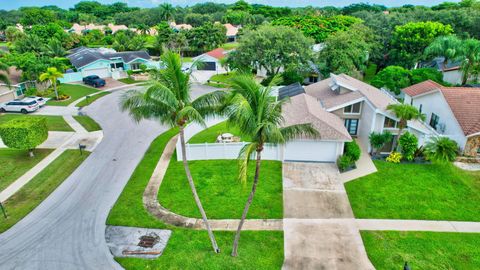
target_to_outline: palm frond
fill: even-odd
[[[243,183],[246,183],[248,174],[248,164],[253,154],[256,150],[258,146],[258,144],[254,142],[244,145],[239,153],[238,159],[239,163],[239,181]]]
[[[313,139],[319,138],[320,135],[318,131],[310,124],[296,124],[298,125],[293,125],[285,127],[281,129],[281,132],[286,142],[287,141],[302,137],[307,137]]]
[[[225,91],[217,91],[203,95],[192,101],[191,106],[197,110],[203,117],[210,116],[216,114],[221,114],[221,113],[227,94]]]
[[[178,113],[177,118],[177,120],[185,120],[188,122],[194,122],[206,127],[206,125],[204,119],[200,113],[194,108],[191,106],[185,106],[185,107],[181,109]]]

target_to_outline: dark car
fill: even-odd
[[[101,87],[105,86],[106,82],[105,80],[100,78],[99,76],[95,75],[90,75],[88,76],[83,78],[84,85],[85,84],[90,85],[94,87]]]

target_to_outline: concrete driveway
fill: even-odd
[[[334,164],[316,163],[284,163],[283,167],[284,205],[284,227],[285,261],[282,269],[304,269],[353,270],[374,269],[368,259],[358,230],[355,223],[353,214],[343,184],[339,178],[338,170]]]

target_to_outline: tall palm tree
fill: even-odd
[[[164,4],[159,5],[160,12],[160,16],[162,20],[169,21],[174,20],[175,9],[171,4],[167,3],[162,3]]]
[[[6,84],[8,86],[10,86],[10,82],[8,74],[9,74],[9,66],[1,62],[0,63],[0,71],[4,71],[1,73],[0,74],[0,82],[2,82]]]
[[[413,120],[420,120],[425,121],[425,115],[420,112],[417,108],[411,105],[407,104],[403,104],[397,103],[399,104],[391,104],[387,106],[387,110],[392,111],[399,120],[398,126],[397,126],[399,131],[394,140],[392,149],[396,149],[398,144],[399,137],[400,137],[403,131],[407,126],[408,121]]]
[[[478,72],[478,68],[476,67],[480,65],[480,41],[475,39],[468,39],[463,42],[461,58],[462,62],[461,64],[461,68],[463,75],[462,80],[462,84],[466,84],[470,76]]]
[[[39,78],[40,81],[44,81],[48,80],[52,83],[54,90],[57,101],[59,98],[59,97],[57,89],[57,81],[59,78],[63,78],[63,73],[59,72],[56,67],[50,67],[49,69],[48,67],[46,72],[41,74]]]
[[[277,144],[283,144],[293,138],[301,136],[307,136],[316,137],[319,133],[309,124],[302,124],[283,127],[284,120],[282,116],[281,108],[287,99],[277,101],[272,92],[272,86],[280,80],[276,76],[268,87],[261,86],[251,75],[243,74],[232,78],[231,83],[232,90],[226,100],[226,106],[224,110],[230,124],[238,126],[242,134],[252,138],[252,142],[244,146],[239,154],[240,166],[240,172],[239,177],[242,182],[246,182],[247,174],[247,165],[252,155],[256,154],[255,174],[250,194],[244,208],[242,215],[235,237],[233,245],[232,256],[237,256],[241,229],[247,216],[249,208],[254,198],[260,174],[261,156],[266,143]]]
[[[137,26],[137,30],[143,35],[148,35],[150,32],[150,27],[148,25],[144,24],[140,24],[138,25]]]
[[[150,85],[146,91],[129,91],[122,97],[121,106],[124,111],[128,111],[133,118],[138,121],[142,119],[156,119],[161,123],[174,127],[178,127],[179,131],[184,169],[196,204],[202,216],[203,221],[207,229],[213,248],[216,253],[220,252],[195,186],[189,167],[186,156],[184,130],[187,124],[193,122],[204,124],[204,117],[213,114],[222,100],[224,93],[219,91],[204,95],[192,101],[191,94],[190,72],[183,72],[180,57],[178,54],[168,51],[162,55],[161,59],[164,65],[164,69],[152,71]]]
[[[441,68],[445,69],[449,61],[455,59],[461,55],[462,47],[462,42],[459,38],[454,35],[450,35],[446,36],[442,36],[437,38],[426,48],[425,53],[428,55],[436,57],[444,57],[443,67]]]

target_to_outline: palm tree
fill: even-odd
[[[10,80],[8,75],[9,73],[9,66],[1,62],[0,63],[0,71],[4,71],[1,73],[0,74],[0,82],[2,82],[6,84],[8,86],[10,86]]]
[[[476,66],[480,65],[480,41],[475,39],[468,39],[464,41],[463,40],[462,53],[460,57],[462,61],[461,66],[462,74],[463,72],[462,84],[466,84],[470,75],[474,74],[477,70]]]
[[[165,3],[160,5],[159,4],[160,13],[160,17],[161,19],[166,21],[170,21],[174,19],[175,8],[170,4],[169,3]]]
[[[399,120],[398,125],[398,133],[395,137],[392,149],[396,149],[398,144],[399,137],[400,137],[404,129],[407,125],[408,121],[413,120],[420,120],[425,121],[425,115],[420,112],[417,108],[411,105],[407,104],[403,104],[397,103],[399,104],[391,104],[387,106],[387,110],[392,111]]]
[[[57,57],[63,57],[65,54],[65,50],[62,45],[62,44],[58,39],[54,38],[50,40],[47,46],[47,51],[50,56]]]
[[[282,127],[284,121],[281,112],[282,104],[286,103],[286,99],[279,101],[272,94],[272,86],[280,80],[276,76],[268,87],[261,86],[251,75],[243,74],[238,75],[231,79],[231,84],[232,90],[226,100],[226,106],[223,112],[227,115],[229,124],[238,126],[244,136],[252,137],[252,142],[244,146],[239,154],[240,166],[240,172],[239,177],[242,182],[246,183],[247,173],[247,165],[252,155],[256,154],[256,161],[255,174],[250,194],[244,208],[242,215],[235,237],[233,245],[232,256],[237,256],[240,233],[255,194],[260,174],[261,156],[266,143],[277,144],[283,144],[293,138],[300,136],[307,136],[316,137],[319,133],[309,124],[302,124]]]
[[[429,160],[441,163],[445,163],[454,161],[458,153],[459,148],[457,143],[447,137],[436,137],[426,144],[425,149],[425,153]]]
[[[142,35],[146,35],[150,33],[150,27],[148,25],[144,24],[139,24],[138,26],[137,24],[137,29]]]
[[[445,69],[447,65],[449,60],[455,59],[461,54],[462,48],[462,42],[459,38],[454,35],[447,36],[442,36],[437,38],[426,48],[425,53],[432,56],[437,57],[445,57],[442,68]]]
[[[44,81],[48,80],[52,83],[54,90],[57,101],[59,98],[59,97],[57,89],[57,81],[59,78],[63,78],[63,73],[59,72],[56,67],[49,67],[51,68],[47,68],[47,72],[41,74],[39,78],[40,81]]]
[[[194,182],[187,162],[184,132],[186,125],[193,122],[204,124],[204,117],[213,114],[224,96],[224,92],[219,91],[204,95],[192,101],[191,96],[190,72],[183,72],[180,57],[178,54],[168,51],[160,57],[165,67],[160,70],[152,71],[150,85],[146,91],[129,91],[122,97],[121,106],[124,111],[128,110],[131,116],[137,121],[144,119],[155,119],[162,123],[174,127],[178,127],[181,143],[183,163],[186,175],[197,206],[202,216],[203,221],[207,229],[213,248],[216,253],[220,252],[201,202],[196,190]]]

